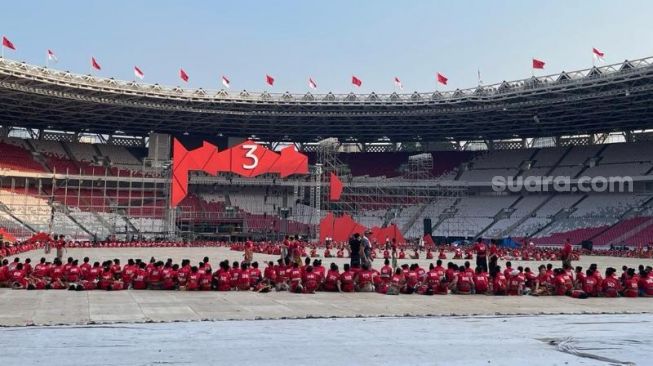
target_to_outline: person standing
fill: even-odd
[[[572,245],[570,241],[570,239],[566,239],[560,255],[562,262],[562,268],[573,268],[571,267],[572,257]]]
[[[488,273],[492,274],[495,270],[496,269],[499,255],[498,254],[498,249],[494,240],[492,240],[489,250],[489,269]]]
[[[368,236],[372,233],[370,231],[366,231],[361,239],[362,254],[361,256],[363,264],[367,264],[370,268],[371,266],[372,260],[371,256],[372,246]]]
[[[488,267],[487,260],[487,245],[483,242],[482,238],[478,238],[478,239],[474,246],[474,250],[476,253],[476,266],[481,268],[483,272],[487,272]]]
[[[362,244],[359,233],[355,233],[349,240],[350,254],[350,267],[360,267],[361,261],[361,244]]]

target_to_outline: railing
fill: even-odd
[[[378,103],[423,103],[429,101],[457,101],[470,98],[484,98],[531,90],[553,85],[568,85],[605,79],[638,71],[653,66],[653,57],[649,57],[630,61],[575,71],[534,77],[518,80],[449,91],[417,92],[404,94],[392,93],[378,93],[373,92],[369,94],[339,93],[313,94],[309,92],[303,94],[287,92],[283,93],[255,92],[244,91],[231,93],[223,89],[186,89],[178,87],[162,86],[158,84],[147,84],[88,75],[77,74],[24,63],[0,57],[0,74],[3,74],[60,86],[92,91],[161,99],[204,102],[247,103],[325,104],[340,105]]]

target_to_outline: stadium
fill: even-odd
[[[483,83],[479,68],[477,86],[452,88],[447,77],[437,71],[435,90],[409,92],[395,75],[393,91],[363,91],[358,73],[351,74],[351,92],[326,91],[310,75],[307,92],[280,89],[271,74],[265,74],[265,89],[238,88],[222,74],[223,89],[193,87],[185,68],[178,69],[182,87],[146,81],[141,67],[133,67],[135,78],[107,77],[97,57],[90,57],[90,73],[64,70],[52,49],[47,49],[45,66],[17,52],[29,46],[3,34],[0,79],[0,339],[7,347],[0,355],[5,364],[77,363],[136,365],[165,364],[412,364],[419,365],[528,364],[645,365],[653,349],[647,324],[653,320],[653,56],[606,63],[604,52],[592,47],[593,66],[558,72],[536,56],[529,59],[531,77],[517,78],[509,72],[496,83]],[[268,33],[282,44],[284,27]],[[239,69],[254,66],[240,59]],[[154,53],[169,57],[163,48]]]
[[[336,236],[343,242],[354,232],[332,232],[325,221],[326,214],[348,215],[366,228],[395,226],[407,242],[431,233],[437,243],[461,240],[514,238],[544,245],[560,245],[568,237],[576,246],[584,242],[598,246],[646,246],[653,227],[650,186],[653,161],[648,107],[652,98],[653,58],[455,91],[429,94],[300,95],[176,89],[64,72],[2,59],[1,120],[21,122],[3,127],[2,227],[20,240],[39,232],[54,232],[78,241],[137,238],[198,239],[276,239],[289,234],[316,240]],[[191,170],[187,195],[173,207],[171,197],[174,170],[173,139],[191,150],[207,140],[222,150],[250,140],[272,151],[291,146],[308,157],[309,171],[281,179],[277,173],[262,174],[254,178],[225,171],[214,176]],[[492,182],[493,177],[516,178],[567,177],[575,182],[581,177],[631,177],[629,192],[606,192],[498,191]],[[344,181],[342,196],[337,202],[328,199],[331,172]]]

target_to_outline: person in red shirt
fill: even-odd
[[[127,289],[132,282],[134,275],[135,277],[136,268],[135,264],[133,260],[134,259],[129,259],[127,264],[122,268],[121,273],[121,277],[120,277],[123,283],[124,288]]]
[[[210,291],[212,288],[212,272],[210,267],[204,269],[202,273],[201,271],[200,284],[199,289],[202,291]]]
[[[116,258],[116,259],[113,260],[113,264],[111,266],[111,270],[114,275],[114,279],[118,279],[117,280],[121,279],[122,269],[122,267],[120,263],[120,260]]]
[[[627,268],[627,277],[624,282],[623,287],[623,293],[624,297],[639,297],[639,278],[636,274],[634,268]]]
[[[241,272],[239,264],[237,261],[234,261],[231,268],[230,272],[231,278],[231,285],[232,289],[237,289],[238,287]]]
[[[398,256],[398,259],[405,259],[405,253],[403,248],[401,248]]]
[[[453,280],[450,285],[452,292],[457,294],[468,295],[474,293],[474,288],[473,275],[468,271],[463,268],[458,271],[455,275]],[[470,264],[467,261],[466,264]]]
[[[356,290],[359,292],[374,292],[373,279],[372,272],[370,271],[368,263],[362,263],[362,270],[356,274],[355,278]]]
[[[313,271],[313,266],[308,266],[305,271],[304,275],[302,279],[302,284],[304,293],[314,294],[318,287],[318,277]]]
[[[393,270],[391,266],[390,267],[390,263],[389,259],[385,259],[384,262],[384,266],[381,268],[380,273],[380,278],[382,282],[387,284],[390,281],[393,274]]]
[[[327,247],[324,252],[324,257],[327,258],[331,258],[332,256],[331,252],[329,247]]]
[[[26,258],[24,263],[23,266],[23,270],[25,271],[26,275],[26,276],[30,276],[32,272],[33,269],[31,263],[31,258]]]
[[[0,265],[0,287],[8,287],[10,286],[9,282],[10,278],[9,263],[7,259],[3,259],[2,261],[2,265]]]
[[[24,271],[23,263],[18,263],[15,267],[15,269],[11,272],[10,276],[11,287],[14,289],[25,289],[28,287],[29,283],[27,279],[27,275],[25,269]]]
[[[101,272],[100,274],[100,278],[98,284],[98,288],[104,290],[110,290],[113,284],[113,274],[111,270],[110,265],[105,262]]]
[[[405,292],[405,279],[402,272],[402,268],[396,268],[395,273],[392,277],[386,292],[387,295],[397,295],[401,293]]]
[[[506,267],[503,272],[503,273],[505,277],[509,282],[511,275],[511,274],[513,271],[511,260],[506,262]]]
[[[264,269],[263,276],[263,281],[267,284],[271,286],[273,286],[276,284],[277,274],[274,264],[271,260],[269,263],[268,261],[268,266]]]
[[[147,289],[148,283],[148,276],[147,265],[142,261],[139,266],[135,271],[131,284],[133,289],[140,290]]]
[[[148,287],[151,289],[162,289],[162,278],[163,262],[159,261],[154,263],[154,265],[149,268],[148,273]]]
[[[650,271],[646,270],[645,270],[641,272],[639,285],[640,291],[640,295],[644,297],[653,297],[653,276],[652,276]]]
[[[40,261],[34,268],[32,275],[33,276],[37,278],[43,278],[47,277],[49,269],[49,267],[46,263],[46,259],[41,257]]]
[[[473,278],[475,290],[475,294],[487,294],[489,290],[489,280],[488,273],[484,271],[481,267],[476,267],[475,274]]]
[[[495,272],[492,276],[492,291],[494,295],[506,295],[507,293],[508,281],[505,276],[501,271],[501,266],[497,265],[495,268]]]
[[[401,266],[403,267],[402,272],[404,275],[406,282],[404,288],[405,293],[410,294],[414,293],[417,289],[419,285],[419,278],[416,269],[415,264],[411,264],[409,268],[407,265]]]
[[[622,288],[619,280],[614,276],[616,272],[615,268],[610,267],[606,269],[605,278],[602,282],[601,291],[601,296],[606,297],[618,297],[620,292]]]
[[[566,239],[562,249],[560,253],[560,257],[562,261],[562,266],[563,268],[567,267],[571,268],[572,254],[572,245],[570,239]]]
[[[446,252],[445,254],[445,249],[443,248],[442,247],[439,251],[438,259],[440,260],[444,260],[447,259]]]
[[[477,242],[474,245],[473,249],[476,254],[476,266],[481,268],[485,273],[488,269],[487,256],[487,247],[482,238],[478,238]]]
[[[161,272],[162,280],[162,288],[165,290],[174,290],[177,285],[177,271],[179,267],[177,264],[171,265],[171,262],[167,262]]]
[[[323,287],[325,291],[333,292],[338,291],[338,282],[340,277],[339,268],[335,263],[331,263],[329,271],[327,272]]]
[[[81,271],[78,265],[78,260],[73,260],[72,265],[69,269],[66,276],[66,279],[69,284],[76,283],[81,279]]]
[[[586,276],[583,277],[582,282],[582,290],[586,293],[588,297],[597,297],[599,294],[599,287],[597,279],[593,275],[592,270],[588,269],[586,272]]]
[[[231,290],[231,274],[228,262],[225,261],[220,263],[220,267],[214,276],[214,279],[218,279],[217,280],[216,286],[218,291],[227,291]]]
[[[200,267],[201,269],[205,271],[207,269],[212,272],[212,267],[209,260],[209,257],[204,256],[202,263]]]
[[[197,266],[192,266],[191,269],[190,273],[188,277],[187,284],[185,290],[190,291],[196,291],[200,289],[200,281],[202,277],[202,275],[199,271]]]
[[[352,272],[349,264],[345,263],[344,265],[343,272],[340,277],[338,284],[338,290],[341,292],[354,292],[355,287],[354,278],[354,273]]]
[[[82,277],[84,277],[88,271],[92,268],[89,257],[85,257],[83,258],[83,262],[80,266],[81,273]]]
[[[442,260],[438,259],[436,262],[436,266],[431,269],[429,276],[437,279],[438,283],[434,290],[434,294],[441,295],[448,295],[448,281],[446,277],[446,273],[444,268],[442,265]]]
[[[250,287],[255,288],[262,280],[261,273],[258,262],[254,262],[251,264],[251,268],[249,268]]]
[[[537,275],[533,272],[531,271],[530,267],[526,267],[524,270],[525,286],[526,291],[528,291],[528,293],[532,293],[535,289],[536,287]]]
[[[508,281],[508,295],[515,296],[519,296],[523,295],[524,287],[525,283],[525,279],[521,271],[519,269],[511,271],[510,278]]]
[[[251,286],[249,273],[248,264],[247,262],[242,262],[241,265],[240,270],[240,274],[238,280],[237,289],[240,291],[249,291]]]
[[[559,268],[554,270],[554,277],[553,281],[554,293],[557,296],[564,296],[569,294],[570,289],[567,285],[567,280],[566,282],[564,271]]]
[[[289,291],[296,293],[300,293],[303,291],[302,280],[302,272],[299,267],[299,262],[295,261],[292,266],[288,274],[289,282]]]

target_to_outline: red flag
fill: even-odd
[[[144,74],[140,68],[136,66],[134,66],[134,72],[135,76],[142,80],[144,78]]]
[[[266,74],[266,83],[271,86],[273,86],[275,79],[271,76]]]
[[[361,80],[355,76],[352,76],[352,84],[353,84],[358,87],[361,87],[362,84],[362,80]]]
[[[448,78],[443,75],[444,74],[438,73],[437,74],[437,82],[442,84],[447,86]]]
[[[13,43],[8,39],[4,36],[2,38],[2,46],[8,48],[12,50],[16,50],[16,49]]]
[[[399,78],[397,77],[395,77],[394,80],[395,86],[402,90],[403,90],[403,86]]]
[[[333,201],[339,201],[343,190],[343,187],[342,182],[335,173],[332,172],[330,176],[330,200]]]
[[[546,62],[533,58],[532,61],[532,68],[535,69],[544,69],[545,63]]]
[[[99,63],[98,63],[94,57],[92,57],[91,62],[91,66],[97,70],[101,70],[101,67]]]
[[[189,78],[188,74],[182,69],[184,68],[180,68],[180,77],[184,82],[188,82]]]
[[[599,58],[603,58],[605,54],[601,51],[596,48],[592,48],[592,51],[595,56]]]
[[[47,52],[48,60],[51,61],[58,62],[58,59],[52,50],[48,49]]]
[[[596,48],[592,48],[592,50],[594,58],[600,61],[604,61],[604,56],[605,56],[604,52],[601,51]]]

